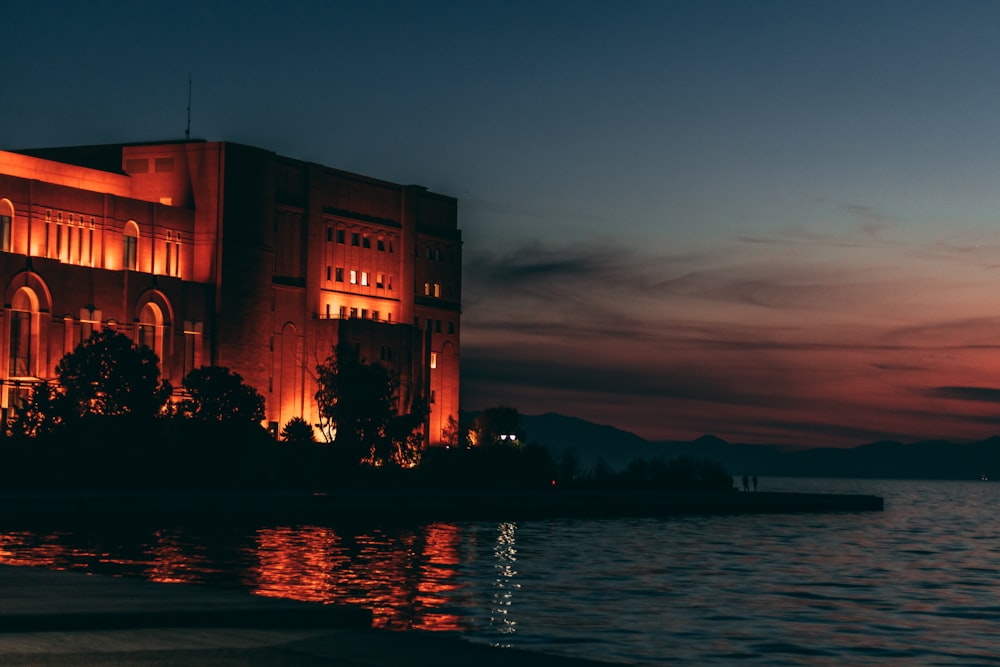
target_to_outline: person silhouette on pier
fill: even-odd
[[[743,475],[742,480],[743,489],[745,492],[749,491],[749,479],[747,475]]]

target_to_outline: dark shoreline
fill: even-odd
[[[325,493],[214,491],[53,491],[0,493],[0,529],[13,523],[32,523],[42,520],[99,522],[158,520],[205,521],[225,520],[274,521],[301,523],[477,521],[509,521],[570,518],[632,518],[692,515],[718,515],[880,511],[884,509],[883,497],[872,495],[787,492],[685,492],[556,489],[536,491],[360,491]]]

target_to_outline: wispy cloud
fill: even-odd
[[[987,387],[953,386],[943,386],[928,389],[926,393],[929,397],[965,401],[995,403],[1000,403],[1000,389]]]
[[[573,413],[574,404],[634,411],[630,422],[640,423],[639,407],[659,417],[647,421],[678,426],[725,413],[731,415],[718,430],[722,434],[781,432],[833,442],[938,433],[932,424],[953,426],[961,438],[978,417],[969,411],[952,414],[938,402],[959,400],[971,405],[1000,401],[961,387],[988,375],[978,358],[999,351],[1000,316],[984,315],[978,300],[990,293],[979,285],[953,287],[921,274],[907,246],[891,262],[833,243],[853,261],[762,245],[748,244],[689,254],[658,253],[656,248],[632,249],[602,244],[554,244],[535,241],[512,248],[469,253],[466,260],[463,330],[463,392],[482,405],[491,394],[516,395],[518,387],[530,389],[533,405]],[[856,231],[858,243],[891,245],[874,229]],[[872,224],[890,224],[871,212]],[[883,405],[871,405],[869,396],[878,396]]]

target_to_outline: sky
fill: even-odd
[[[880,439],[969,441],[1000,434],[1000,2],[904,0],[505,1],[223,2],[36,2],[7,6],[0,55],[5,94],[0,109],[0,149],[184,138],[191,78],[191,137],[250,144],[292,157],[455,196],[463,235],[462,404],[466,411],[507,404],[525,414],[556,412],[622,428],[650,439],[692,439],[708,432],[733,442],[849,446]]]

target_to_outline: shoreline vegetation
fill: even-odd
[[[739,491],[730,472],[716,462],[689,458],[637,460],[621,471],[599,466],[582,472],[569,461],[557,461],[540,445],[491,444],[473,448],[430,448],[416,468],[376,467],[346,460],[333,444],[277,442],[260,426],[171,420],[141,424],[121,418],[93,418],[58,437],[4,441],[0,447],[0,522],[6,525],[43,521],[112,522],[154,520],[215,521],[275,521],[303,523],[516,520],[567,518],[623,518],[707,514],[882,511],[883,498],[867,495]]]
[[[283,517],[294,522],[354,519],[418,520],[652,516],[685,513],[734,513],[881,509],[881,499],[835,495],[755,493],[750,493],[746,475],[739,493],[732,474],[720,462],[689,457],[632,461],[621,470],[601,463],[585,469],[571,451],[556,459],[548,449],[527,439],[518,410],[500,405],[480,412],[466,428],[452,419],[446,429],[448,446],[424,447],[426,404],[421,398],[401,410],[396,379],[383,365],[365,363],[351,346],[340,346],[317,368],[321,442],[315,439],[314,427],[299,417],[291,418],[278,436],[263,429],[264,398],[226,367],[200,367],[185,375],[183,399],[173,401],[171,384],[161,378],[155,354],[120,333],[108,329],[91,335],[57,364],[57,381],[36,385],[0,438],[0,518],[61,515],[93,520],[171,514],[194,520],[200,515]]]

